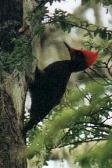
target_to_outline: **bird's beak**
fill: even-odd
[[[65,41],[64,44],[67,48],[69,51],[70,53],[72,49]]]
[[[64,44],[67,48],[69,52],[71,59],[71,60],[75,60],[76,59],[77,51],[78,50],[71,48],[65,41]]]

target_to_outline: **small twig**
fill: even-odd
[[[108,120],[112,119],[112,117],[109,117],[105,119],[102,123],[103,124]],[[112,126],[111,125],[111,127],[112,127]]]
[[[102,79],[108,84],[110,84],[110,82],[107,82],[109,81],[105,79],[104,76],[103,76],[94,69],[92,68],[88,68],[90,69],[97,75]]]
[[[101,85],[103,84],[96,79],[90,74],[86,71],[84,71],[86,75],[87,74],[90,78],[91,79],[95,81],[95,82]]]
[[[110,56],[107,62],[103,62],[103,64],[104,64],[106,69],[107,69],[109,75],[112,77],[112,75],[111,71],[112,65],[110,67],[109,64],[112,59],[112,56]]]

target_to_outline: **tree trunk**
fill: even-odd
[[[22,22],[23,12],[23,0],[0,0],[0,24],[4,24],[6,22],[10,21],[15,22],[13,21],[18,22]]]
[[[22,134],[22,132],[24,121],[24,108],[26,92],[26,85],[25,78],[23,74],[16,75],[15,73],[10,74],[7,69],[1,70],[1,67],[0,70],[0,168],[25,168],[27,167],[25,155],[25,145],[24,138]],[[7,52],[11,53],[13,51],[14,47],[12,41],[12,37],[16,37],[18,29],[21,26],[23,17],[23,4],[22,0],[0,0],[0,51],[8,53]]]
[[[14,76],[8,76],[8,78],[1,82],[0,93],[0,168],[26,168],[25,149],[25,145],[22,133],[23,123],[23,113],[20,113],[24,111],[25,93],[25,87],[23,87],[25,82],[21,80],[21,81],[17,81],[12,77]],[[20,82],[21,82],[21,86],[20,83]]]
[[[17,37],[19,35],[18,30],[21,26],[23,21],[23,1],[21,0],[0,0],[0,52],[1,50],[7,52],[5,51],[12,52],[14,48],[14,42],[13,44],[12,39]]]

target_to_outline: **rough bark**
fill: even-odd
[[[7,69],[1,70],[0,68],[0,168],[26,168],[25,147],[24,138],[22,134],[22,132],[24,121],[23,115],[24,111],[25,98],[26,92],[26,84],[24,75],[19,73],[20,74],[19,76],[14,73],[10,74]],[[22,23],[23,13],[23,4],[22,0],[0,0],[0,52],[12,52],[14,48],[13,44],[11,41],[13,37],[17,37],[17,33],[18,29]]]
[[[22,22],[23,12],[23,1],[21,0],[0,0],[0,24],[4,24],[4,22],[13,21],[14,23],[14,21],[18,22]]]
[[[19,81],[17,85],[17,81],[8,76],[8,78],[1,83],[0,92],[0,167],[3,168],[26,168],[25,150],[25,146],[23,137],[22,132],[23,122],[22,115],[24,105],[25,95],[25,89],[24,84],[19,86],[20,82]],[[19,89],[19,93],[18,91]]]
[[[17,37],[18,35],[18,30],[21,26],[23,21],[23,1],[21,0],[0,0],[0,51],[5,51],[12,52],[12,51],[14,47],[14,42],[13,44],[12,39]]]

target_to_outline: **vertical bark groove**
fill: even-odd
[[[11,97],[3,90],[0,90],[0,168],[24,168],[26,167],[26,163],[24,155],[24,152],[25,148],[22,135],[17,116]]]

